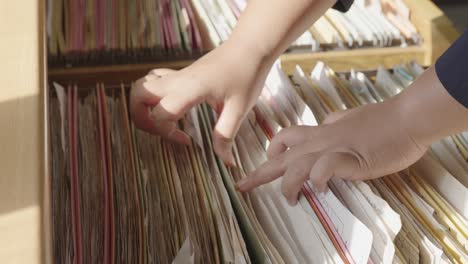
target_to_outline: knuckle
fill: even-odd
[[[354,149],[355,148],[350,148],[349,151],[350,159],[354,159],[355,163],[354,162],[355,166],[353,166],[353,171],[349,174],[351,175],[350,177],[354,179],[354,178],[358,179],[363,177],[370,178],[372,177],[372,168],[373,168],[377,167],[375,162],[372,158],[368,158],[372,156],[373,155],[370,155],[366,154]]]
[[[167,104],[160,103],[152,110],[152,114],[155,120],[162,121],[176,121],[183,117],[184,112],[180,109],[168,106]]]
[[[151,81],[147,80],[145,80],[141,83],[141,87],[145,89],[146,90],[150,90],[151,88]]]
[[[289,128],[284,128],[280,130],[274,138],[273,141],[275,141],[275,139],[278,140],[283,137],[288,133],[288,129],[291,129]]]
[[[272,143],[273,142],[276,142],[278,144],[282,143],[284,140],[284,138],[287,138],[289,133],[292,128],[293,127],[287,127],[289,128],[284,128],[279,131],[273,139]]]
[[[279,137],[284,138],[282,137],[287,137],[292,134],[294,135],[295,134],[298,132],[300,132],[302,128],[302,126],[290,126],[292,127],[288,127],[281,130],[278,134]]]
[[[281,134],[280,133],[282,132],[278,133],[276,136],[275,135],[271,141],[269,149],[270,148],[275,149],[284,145]]]
[[[144,81],[145,77],[139,79],[135,82],[135,86],[140,86]]]

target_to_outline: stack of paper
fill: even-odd
[[[218,46],[228,39],[240,15],[247,5],[247,0],[141,0],[135,1],[113,0],[78,0],[74,1],[56,0],[48,0],[48,36],[49,64],[55,66],[69,66],[126,63],[136,63],[185,59],[193,59]],[[416,44],[420,42],[420,37],[409,19],[410,11],[401,0],[384,0],[366,1],[362,0],[356,2],[347,13],[341,13],[335,10],[330,10],[292,44],[289,50],[316,51],[365,47],[405,46],[409,44]]]
[[[335,10],[330,10],[313,25],[310,29],[305,32],[291,45],[290,50],[305,49],[313,51],[362,47],[367,46],[381,47],[392,46],[405,46],[409,44],[416,44],[421,41],[416,29],[410,21],[410,12],[407,6],[400,0],[379,0],[371,1],[357,0],[347,13],[342,13]],[[247,5],[248,0],[192,0],[196,11],[201,17],[201,22],[207,29],[209,33],[209,40],[214,46],[218,45],[227,39],[242,11]]]
[[[354,198],[341,191],[345,184],[335,179],[331,183],[331,188],[339,193],[352,212],[372,230],[374,235],[373,251],[377,254],[370,256],[373,262],[385,262],[385,250],[378,253],[381,246],[388,245],[389,239],[384,237],[395,238],[395,249],[390,251],[395,252],[398,261],[417,263],[448,261],[456,263],[464,263],[467,259],[467,229],[466,214],[463,210],[468,202],[466,194],[466,186],[461,186],[454,177],[447,173],[433,170],[434,167],[442,167],[427,155],[410,170],[365,183],[345,183],[349,187],[358,189],[352,191]],[[366,74],[352,71],[348,74],[339,76],[322,63],[318,64],[309,76],[305,75],[298,65],[292,79],[305,98],[314,89],[322,104],[311,101],[311,109],[322,108],[321,112],[325,112],[354,107],[362,104],[379,102],[398,93],[413,81],[423,71],[420,66],[412,63],[395,67],[392,73],[381,68],[377,72],[374,83],[370,81]],[[364,196],[371,195],[375,198],[383,199],[389,204],[385,207],[379,202],[373,202],[369,200],[370,206],[376,210],[377,216],[388,216],[382,221],[395,219],[395,215],[382,212],[388,205],[401,216],[401,232],[396,224],[380,223],[368,212],[363,214],[363,203],[360,207],[354,207],[354,200],[359,198],[359,191]],[[455,185],[458,196],[450,195],[453,189]],[[449,184],[437,184],[442,181],[451,183]],[[382,233],[386,228],[388,232],[386,236]],[[365,221],[367,218],[375,223]],[[379,235],[381,242],[377,241]],[[443,156],[448,159],[452,157]],[[438,181],[433,179],[439,177]]]
[[[62,86],[53,83],[50,104],[50,128],[52,160],[52,206],[54,258],[57,263],[154,263],[417,263],[465,263],[467,258],[468,225],[466,212],[467,196],[459,196],[455,201],[450,188],[466,195],[466,186],[448,172],[452,163],[464,166],[456,155],[462,155],[462,149],[442,149],[453,154],[430,153],[414,166],[403,172],[367,182],[351,182],[335,179],[329,182],[330,191],[318,194],[308,182],[303,187],[298,205],[290,206],[281,194],[281,178],[243,195],[235,190],[235,182],[245,177],[264,162],[269,141],[281,128],[291,125],[318,125],[328,112],[381,101],[398,93],[423,71],[417,64],[397,65],[391,72],[381,68],[375,73],[352,72],[339,75],[320,62],[311,73],[304,73],[298,65],[293,76],[286,76],[277,62],[271,71],[259,101],[240,128],[234,147],[236,167],[227,167],[213,152],[211,135],[217,116],[206,104],[191,109],[179,125],[194,139],[191,146],[176,145],[134,128],[128,114],[128,86],[110,87],[101,84],[91,87]]]
[[[197,24],[194,11],[189,0],[143,0],[135,1],[113,0],[98,0],[94,1],[86,0],[67,1],[61,0],[48,0],[48,36],[49,64],[54,65],[64,65],[132,63],[158,59],[162,60],[182,58],[192,58],[200,55],[203,50],[200,30]]]

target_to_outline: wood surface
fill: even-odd
[[[411,11],[411,19],[413,23],[419,31],[424,40],[423,45],[425,52],[424,66],[428,66],[434,63],[437,59],[458,37],[460,35],[453,24],[443,12],[443,11],[436,6],[433,2],[426,0],[404,0]]]
[[[319,61],[323,61],[335,71],[340,72],[346,72],[351,69],[367,71],[370,70],[375,70],[379,65],[383,65],[386,68],[390,68],[397,64],[414,60],[422,64],[424,63],[425,55],[425,49],[420,46],[413,46],[405,48],[394,47],[380,48],[372,48],[338,51],[323,53],[291,54],[283,55],[281,59],[283,70],[290,75],[293,72],[296,65],[300,65],[305,72],[311,72],[315,65]]]
[[[153,69],[158,68],[181,69],[194,62],[191,60],[181,60],[179,61],[173,61],[156,63],[138,64],[130,64],[106,66],[92,67],[60,68],[50,69],[48,72],[49,82],[57,82],[64,85],[71,83],[82,85],[90,85],[95,86],[96,82],[103,82],[106,84],[119,84],[123,82],[127,83],[131,81],[135,81],[144,76]]]
[[[0,122],[2,128],[0,134],[0,263],[41,263],[45,258],[43,239],[45,235],[42,218],[43,190],[45,164],[44,148],[42,86],[44,68],[43,51],[42,32],[43,19],[40,15],[42,0],[29,1],[23,0],[15,1],[0,1],[0,33],[1,37],[0,46],[0,82],[2,86],[0,91]]]

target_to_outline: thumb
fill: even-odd
[[[191,107],[196,104],[200,101],[199,99],[191,100],[174,95],[169,95],[171,96],[164,97],[152,110],[150,114],[150,119],[154,122],[154,126],[157,133],[158,134],[167,139],[169,139],[182,144],[189,144],[190,140],[189,136],[184,133],[184,132],[177,128],[177,121],[182,118],[186,111]]]
[[[152,119],[157,122],[160,121],[177,121],[183,117],[186,111],[187,111],[192,107],[197,104],[201,102],[202,100],[198,98],[193,98],[182,95],[168,95],[170,96],[163,97],[160,102],[156,105],[152,111],[151,116]]]
[[[324,192],[327,188],[327,183],[332,177],[336,177],[350,180],[358,178],[362,171],[359,161],[356,157],[349,153],[339,152],[329,152],[320,157],[317,161],[312,168],[309,175],[309,179],[314,187],[320,192]]]
[[[158,69],[154,69],[150,71],[149,75],[152,75],[158,77],[162,77],[169,74],[176,72],[178,72],[177,71],[170,69],[164,68],[160,68]]]
[[[232,148],[233,140],[248,110],[243,103],[241,103],[237,100],[232,99],[225,102],[223,109],[214,129],[213,140],[214,151],[221,157],[226,164],[233,166],[235,162],[232,152]]]

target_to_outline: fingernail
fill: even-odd
[[[190,136],[184,133],[183,136],[184,134],[183,140],[184,142],[183,143],[188,146],[191,146],[192,144],[192,140]]]
[[[226,160],[227,160],[226,163],[227,166],[230,167],[235,167],[236,165],[236,163],[233,155],[231,151],[230,150],[228,155],[227,153],[228,156]]]
[[[243,178],[245,179],[242,179],[237,182],[235,187],[237,191],[243,192],[246,184],[247,182],[247,178]]]
[[[291,199],[287,199],[288,204],[293,207],[294,206],[297,204],[297,200]]]

